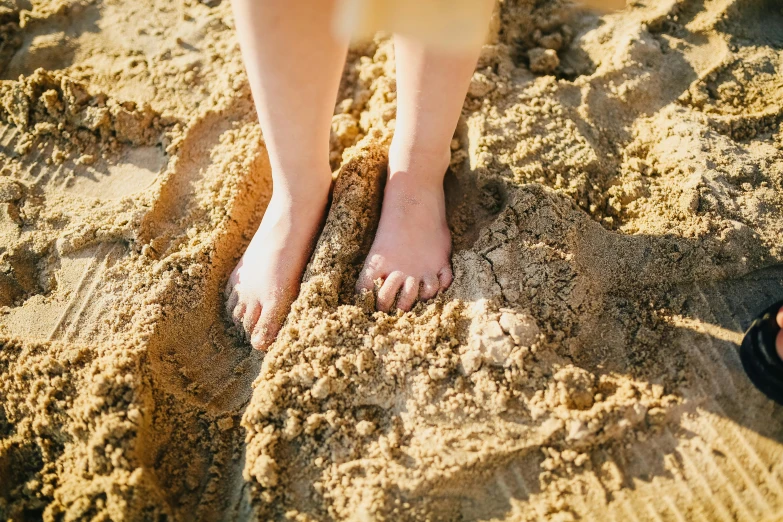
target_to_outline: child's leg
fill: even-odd
[[[274,339],[297,293],[301,276],[312,249],[325,208],[331,181],[331,172],[328,160],[330,126],[347,45],[333,37],[330,26],[335,0],[233,0],[238,36],[272,169],[273,195],[261,223],[245,253],[230,277],[226,290],[228,297],[227,307],[236,324],[244,329],[255,348],[265,348]]]
[[[389,311],[399,291],[397,307],[408,311],[417,299],[427,300],[448,287],[453,279],[450,264],[451,238],[446,219],[443,180],[450,158],[450,145],[480,48],[458,53],[434,51],[406,37],[395,36],[395,50],[397,73],[397,116],[395,132],[390,150],[389,173],[385,190],[381,217],[376,237],[357,284],[357,289],[372,289],[374,279],[381,278],[385,280],[378,294],[377,305],[379,310]]]

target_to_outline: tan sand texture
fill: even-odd
[[[222,287],[262,215],[271,190],[269,170],[226,1],[4,0],[0,3],[0,481],[0,520],[286,520],[750,521],[783,519],[783,411],[755,390],[742,372],[736,347],[755,312],[783,297],[783,6],[776,0],[633,0],[624,12],[598,17],[560,1],[508,0],[500,2],[464,107],[445,184],[454,243],[454,284],[442,297],[397,316],[373,312],[373,295],[354,296],[352,288],[379,218],[386,145],[395,125],[394,47],[384,34],[351,48],[333,120],[331,163],[337,174],[332,205],[298,297],[276,342],[265,356],[250,350],[224,316]]]

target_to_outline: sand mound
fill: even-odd
[[[379,217],[387,144],[394,127],[394,48],[383,34],[350,50],[333,122],[331,163],[338,175],[330,213],[286,325],[266,356],[251,351],[223,317],[222,286],[261,217],[271,191],[269,168],[237,48],[228,3],[63,1],[0,3],[0,399],[0,519],[401,520],[774,519],[783,507],[781,410],[754,390],[742,372],[735,349],[752,314],[783,296],[783,152],[783,12],[774,0],[735,0],[636,2],[627,11],[598,18],[557,1],[507,0],[500,3],[457,129],[446,187],[454,246],[455,285],[435,301],[396,315],[373,312],[373,297],[351,291]]]

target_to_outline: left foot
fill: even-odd
[[[451,238],[446,219],[443,179],[449,160],[450,153],[431,155],[419,155],[413,159],[411,154],[397,154],[393,143],[390,151],[389,172],[385,188],[380,222],[374,241],[356,285],[357,292],[363,289],[373,290],[376,279],[384,280],[377,296],[376,306],[378,310],[389,312],[396,301],[396,307],[404,311],[410,310],[417,300],[427,301],[450,286],[453,278],[450,264]]]

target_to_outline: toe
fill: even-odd
[[[384,277],[387,274],[382,270],[383,260],[378,256],[372,256],[366,260],[362,270],[358,278],[356,285],[356,291],[359,292],[364,289],[369,290],[373,290],[376,279]]]
[[[409,311],[418,297],[419,293],[419,280],[413,277],[409,276],[404,281],[397,303],[397,308],[404,311]]]
[[[255,329],[254,329],[250,340],[252,347],[258,350],[265,351],[271,344],[273,336],[269,330],[268,322],[262,317],[260,317],[256,324]]]
[[[265,304],[252,332],[251,339],[251,344],[255,349],[262,350],[266,350],[274,341],[285,318],[281,307],[275,302]]]
[[[262,308],[259,302],[252,302],[246,309],[242,322],[243,329],[249,340],[254,330],[257,322],[262,312]]]
[[[269,335],[267,328],[259,321],[253,334],[251,338],[251,345],[254,349],[262,351],[266,351],[272,343],[273,336]]]
[[[446,266],[438,273],[438,277],[441,291],[445,291],[451,284],[453,280],[453,274],[450,266]]]
[[[783,359],[783,330],[782,330],[778,332],[776,339],[776,347],[778,355]]]
[[[426,301],[436,296],[438,291],[440,287],[440,283],[438,277],[434,275],[431,275],[424,278],[422,282],[420,293],[420,298],[422,301]]]
[[[362,270],[360,274],[356,284],[355,289],[357,293],[363,290],[372,290],[374,287],[374,281],[378,276],[375,269],[365,266]]]
[[[231,313],[234,324],[238,327],[242,327],[242,323],[246,309],[246,303],[240,301],[233,309]]]
[[[401,272],[395,271],[388,276],[384,282],[378,293],[377,302],[377,309],[380,311],[388,312],[392,306],[399,290],[405,280],[405,275]]]
[[[783,327],[783,307],[780,308],[778,312],[776,318],[777,323],[782,329]]]

